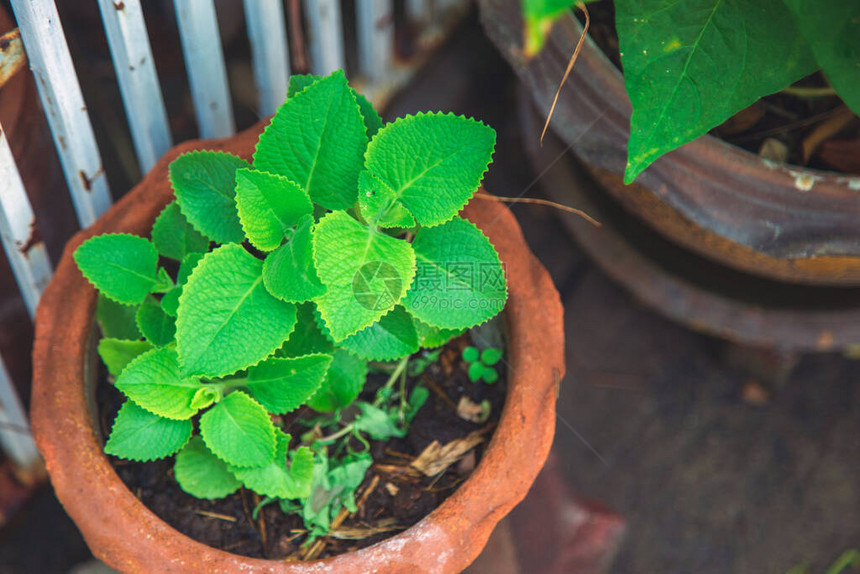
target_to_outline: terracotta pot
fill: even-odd
[[[631,109],[620,72],[589,38],[584,45],[571,76],[562,90],[551,126],[608,192],[625,208],[677,244],[717,262],[751,274],[794,283],[825,285],[860,285],[860,178],[788,165],[770,163],[749,152],[706,134],[657,160],[630,187],[622,184]],[[544,49],[532,60],[523,59],[520,3],[515,0],[480,0],[482,26],[516,72],[539,109],[546,113],[582,30],[571,11],[555,24]]]
[[[71,256],[76,247],[95,234],[120,231],[147,235],[155,217],[173,196],[167,177],[168,164],[181,153],[194,149],[228,150],[249,160],[262,123],[234,137],[220,140],[188,142],[169,151],[142,182],[91,227],[70,239],[52,282],[45,291],[37,313],[32,410],[33,430],[58,497],[97,557],[113,567],[125,572],[266,572],[289,573],[323,572],[366,573],[422,572],[445,573],[460,572],[479,554],[496,523],[523,499],[547,457],[554,433],[557,388],[564,371],[564,340],[561,302],[548,274],[527,248],[514,216],[501,204],[487,200],[473,200],[463,214],[484,230],[499,251],[509,280],[509,300],[504,311],[510,367],[508,394],[498,427],[479,465],[468,480],[438,508],[414,526],[393,537],[360,551],[313,562],[292,563],[246,558],[203,545],[177,532],[147,509],[119,480],[104,453],[93,398],[96,371],[94,315],[97,295],[79,273]]]

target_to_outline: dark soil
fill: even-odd
[[[860,172],[860,161],[855,154],[860,147],[860,117],[844,117],[846,107],[838,96],[803,97],[782,92],[777,92],[762,99],[736,114],[719,126],[711,130],[711,135],[771,160],[819,169],[856,173]],[[590,17],[589,35],[618,69],[622,69],[619,51],[619,42],[615,27],[615,9],[612,0],[601,0],[587,5]],[[828,84],[822,73],[816,72],[793,85],[802,88],[825,88]],[[575,10],[577,17],[584,23],[582,12]],[[841,112],[844,121],[838,120]]]
[[[261,499],[254,493],[243,489],[224,499],[212,501],[197,499],[182,491],[173,477],[173,458],[143,464],[110,457],[114,469],[131,491],[155,514],[182,533],[207,545],[249,557],[279,559],[310,559],[336,555],[369,546],[415,524],[437,507],[467,478],[480,458],[503,407],[506,389],[504,366],[499,362],[500,378],[497,384],[473,383],[468,379],[460,352],[470,342],[467,334],[447,344],[437,361],[429,366],[421,376],[407,379],[408,392],[418,384],[424,384],[430,392],[429,398],[415,418],[405,438],[370,443],[374,463],[357,492],[358,512],[347,517],[337,530],[340,536],[358,539],[321,538],[311,545],[303,545],[307,538],[301,516],[285,515],[276,503],[264,506],[255,521],[250,516]],[[443,444],[483,429],[486,440],[441,474],[430,478],[410,470],[409,463],[435,440]],[[105,437],[123,397],[103,375],[98,392],[103,431]],[[457,415],[456,407],[463,395],[478,404],[485,400],[491,403],[490,419],[480,424],[464,420]],[[376,391],[387,380],[388,374],[371,374],[360,399],[372,401]],[[297,437],[308,429],[294,421],[313,412],[301,411],[283,426],[285,431]]]

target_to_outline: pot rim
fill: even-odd
[[[549,275],[527,248],[516,220],[506,207],[495,201],[472,200],[463,214],[487,233],[500,255],[506,270],[509,296],[505,311],[509,365],[508,392],[501,417],[480,463],[467,480],[437,508],[411,528],[369,547],[335,557],[299,563],[249,558],[206,546],[176,531],[144,506],[125,486],[110,465],[92,417],[94,411],[87,393],[96,292],[77,271],[72,255],[78,245],[93,235],[114,230],[147,235],[156,214],[173,198],[166,172],[169,162],[179,154],[194,149],[224,149],[249,159],[258,134],[269,121],[265,120],[232,138],[190,141],[171,149],[136,187],[88,229],[79,232],[68,242],[53,279],[45,290],[37,312],[31,423],[37,444],[42,453],[58,498],[83,534],[94,554],[112,567],[125,571],[200,572],[256,571],[286,573],[326,572],[460,572],[479,554],[496,523],[524,498],[547,456],[555,429],[555,403],[564,368],[563,308]]]

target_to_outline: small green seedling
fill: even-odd
[[[494,348],[489,348],[479,352],[477,348],[470,346],[463,350],[462,357],[469,365],[467,370],[469,378],[472,382],[477,382],[482,380],[488,384],[492,384],[498,381],[499,375],[494,366],[501,360],[503,353],[502,349]]]
[[[422,386],[405,392],[410,355],[438,347],[473,326],[489,320],[503,308],[507,295],[505,277],[496,250],[480,229],[457,215],[478,188],[492,157],[496,132],[480,122],[453,114],[421,113],[384,124],[368,101],[349,86],[340,70],[327,77],[292,76],[287,99],[260,136],[251,161],[223,152],[194,150],[171,162],[168,173],[176,197],[155,220],[150,239],[123,233],[96,236],[84,242],[73,254],[82,273],[101,293],[96,317],[103,334],[98,351],[125,400],[115,419],[104,451],[125,460],[148,461],[175,455],[174,476],[183,490],[197,498],[220,499],[244,487],[301,514],[314,535],[324,532],[339,507],[354,508],[353,494],[371,463],[369,453],[352,451],[353,444],[402,436],[429,394]],[[393,373],[372,403],[358,401],[371,363],[392,362]],[[319,413],[315,432],[289,434],[278,417],[304,406]],[[423,369],[430,354],[423,353],[413,370]],[[352,422],[340,420],[348,406]]]

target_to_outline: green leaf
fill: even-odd
[[[124,368],[117,378],[115,386],[139,406],[160,416],[172,419],[189,419],[198,411],[191,407],[191,402],[200,386],[199,378],[184,378],[180,376],[177,352],[171,347],[154,348],[138,356]]]
[[[232,392],[200,417],[200,433],[208,448],[217,456],[232,466],[245,467],[260,467],[271,463],[274,458],[276,442],[275,428],[266,411],[260,404],[243,392]]]
[[[130,340],[140,339],[141,335],[136,325],[135,316],[138,307],[120,304],[109,299],[100,293],[95,316],[103,337]]]
[[[480,381],[484,373],[485,367],[479,362],[475,362],[470,364],[467,372],[469,378],[472,382],[476,382]]]
[[[481,361],[484,365],[488,366],[492,366],[498,363],[501,359],[503,355],[503,351],[498,348],[489,348],[484,350],[481,354]]]
[[[473,363],[479,360],[480,356],[478,349],[472,346],[469,346],[464,349],[462,353],[462,357],[466,362]]]
[[[299,186],[283,176],[247,169],[241,169],[236,171],[236,200],[240,221],[245,233],[252,245],[262,251],[272,251],[280,245],[288,230],[295,226],[303,216],[310,216],[313,212],[313,205],[308,196]]]
[[[385,228],[410,228],[416,225],[415,219],[404,206],[397,201],[397,197],[394,191],[380,180],[374,177],[370,172],[365,170],[359,174],[359,207],[362,217],[370,224]]]
[[[152,296],[148,296],[138,309],[136,316],[136,320],[139,330],[147,340],[156,346],[164,346],[173,341],[176,330],[174,318],[165,313],[160,302],[155,300]]]
[[[146,341],[134,340],[125,340],[110,338],[102,338],[98,344],[98,352],[109,373],[115,377],[119,376],[122,371],[133,359],[149,350],[153,348],[151,343]]]
[[[206,408],[219,401],[223,398],[220,389],[216,387],[203,386],[197,390],[191,401],[191,407],[194,409],[201,410]]]
[[[373,440],[388,440],[391,438],[403,438],[407,432],[399,427],[396,411],[392,414],[370,404],[365,402],[357,402],[356,404],[360,413],[354,421],[354,428],[359,431],[367,433]]]
[[[345,350],[337,349],[334,353],[332,362],[319,390],[307,403],[313,409],[320,412],[333,412],[347,406],[357,398],[363,388],[367,374],[367,363]]]
[[[157,272],[155,284],[151,287],[150,292],[160,294],[165,293],[173,289],[175,286],[167,271],[163,268],[159,268]]]
[[[201,253],[189,253],[182,261],[179,267],[175,287],[168,292],[164,294],[161,300],[161,306],[168,315],[175,317],[178,312],[179,298],[182,292],[183,287],[196,266],[205,255]]]
[[[499,380],[499,376],[496,370],[492,367],[484,367],[484,370],[481,376],[485,382],[489,384],[493,384]]]
[[[158,254],[152,243],[142,237],[126,234],[105,234],[89,238],[74,251],[74,259],[85,278],[107,297],[117,302],[129,305],[136,305],[142,302],[156,281]]]
[[[310,493],[313,468],[313,454],[308,447],[301,447],[295,451],[289,469],[287,465],[288,446],[291,436],[278,431],[278,443],[274,459],[270,464],[257,468],[230,467],[233,474],[248,488],[260,495],[278,498],[294,499],[307,497]]]
[[[286,101],[279,109],[260,137],[254,155],[254,165],[256,169],[285,176],[306,191],[314,202],[330,209],[347,209],[356,202],[358,174],[363,164],[363,156],[367,143],[365,125],[358,106],[342,71],[336,71],[331,76],[321,79]]]
[[[207,254],[195,268],[183,290],[179,300],[176,338],[182,371],[185,375],[224,376],[253,365],[269,356],[286,341],[296,322],[296,305],[281,301],[270,295],[263,284],[262,272],[263,262],[255,258],[238,245],[230,244],[220,247]]]
[[[157,416],[141,408],[130,401],[126,401],[117,414],[108,440],[104,449],[106,453],[125,459],[139,461],[150,461],[166,457],[175,453],[187,443],[192,434],[193,426],[191,420],[173,420]]]
[[[413,319],[418,337],[419,344],[421,348],[429,348],[431,349],[440,347],[446,344],[452,339],[462,334],[466,329],[447,329],[431,326],[418,320],[413,317]]]
[[[491,160],[495,144],[495,131],[481,122],[452,114],[432,113],[421,113],[417,115],[398,119],[382,128],[370,143],[366,153],[366,167],[375,177],[392,190],[395,196],[411,213],[422,226],[433,226],[443,223],[457,214],[477,190]]]
[[[363,482],[368,469],[372,466],[373,461],[370,455],[366,453],[362,453],[345,458],[343,462],[335,468],[329,471],[329,479],[334,486],[342,488],[338,496],[346,508],[351,512],[356,512],[357,510],[354,498],[354,493]]]
[[[190,253],[204,253],[208,251],[209,239],[195,230],[181,212],[178,203],[174,201],[165,207],[156,219],[152,229],[152,241],[159,254],[166,257],[181,261]]]
[[[196,230],[217,243],[240,243],[245,239],[238,217],[235,200],[235,170],[250,167],[247,162],[229,153],[210,151],[193,151],[181,155],[169,165],[169,175],[181,212]]]
[[[796,24],[828,80],[841,98],[855,114],[860,114],[860,49],[857,41],[860,36],[860,3],[843,0],[783,0],[795,17]]]
[[[448,329],[460,329],[470,327],[486,321],[501,311],[504,306],[507,296],[504,272],[495,249],[483,233],[472,223],[458,217],[438,227],[419,229],[412,244],[418,261],[418,269],[414,280],[404,300],[404,305],[411,314],[427,324]]]
[[[304,404],[320,387],[332,361],[332,355],[315,354],[297,358],[271,358],[248,370],[247,386],[252,395],[270,412],[276,414],[285,414],[294,410]]]
[[[313,224],[313,217],[308,215],[299,222],[292,236],[288,241],[266,257],[263,268],[264,283],[269,292],[275,297],[290,302],[305,302],[317,297],[325,292],[325,288],[320,281],[314,266],[311,231]]]
[[[226,497],[239,489],[242,483],[231,473],[226,464],[214,455],[206,446],[200,437],[195,436],[188,443],[177,455],[174,470],[175,477],[183,491],[198,498],[205,499],[216,499]]]
[[[340,341],[373,323],[393,308],[402,299],[415,272],[415,255],[410,245],[404,241],[393,238],[363,225],[344,212],[334,212],[325,216],[317,225],[313,234],[314,259],[319,277],[327,291],[316,299],[319,312],[336,342]]]
[[[417,352],[419,348],[418,338],[412,317],[402,306],[396,306],[393,310],[369,326],[345,339],[340,346],[358,356],[365,359],[377,361],[384,361],[397,359]]]
[[[334,350],[334,345],[322,331],[317,321],[314,303],[307,303],[298,305],[297,326],[287,341],[277,352],[276,357],[299,357],[311,354],[320,353],[330,354]]]
[[[409,408],[407,412],[406,419],[407,425],[411,424],[418,412],[423,406],[429,398],[429,392],[427,388],[419,385],[415,387],[409,397],[408,402]]]
[[[533,57],[541,50],[553,24],[557,18],[576,4],[578,0],[522,0],[525,35],[524,50],[526,57]]]
[[[366,129],[368,139],[373,137],[382,126],[382,120],[370,102],[361,94],[350,88],[351,93],[355,98],[363,118]],[[291,98],[298,93],[321,79],[321,76],[293,74],[289,80],[287,99]]]
[[[790,13],[781,0],[759,0],[753,3],[730,0],[691,0],[684,2],[669,0],[616,0],[616,20],[625,84],[633,106],[625,181],[629,183],[658,157],[704,134],[762,97],[779,90],[815,71],[816,65]]]

